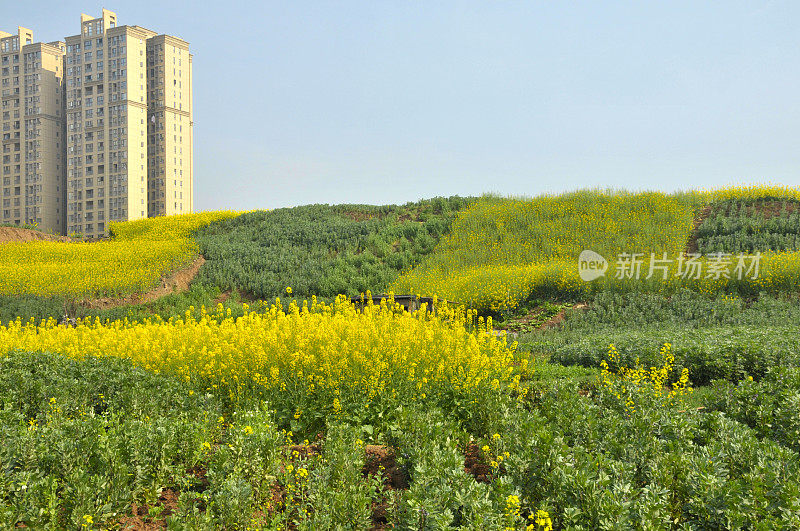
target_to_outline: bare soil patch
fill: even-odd
[[[207,470],[203,467],[198,465],[188,470],[187,469],[187,473],[195,478],[195,485],[190,489],[200,493],[205,492],[211,483],[207,477]]]
[[[769,200],[756,202],[744,207],[748,216],[753,216],[758,215],[768,219],[779,216],[785,211],[790,214],[800,210],[800,203],[793,201],[788,201]]]
[[[71,242],[72,240],[65,236],[49,234],[35,230],[13,227],[0,227],[0,243],[42,241],[48,241]]]
[[[227,301],[230,297],[232,293],[233,292],[229,290],[220,294],[220,296],[215,299],[214,300],[214,304],[221,304]]]
[[[387,489],[392,490],[398,490],[407,489],[409,485],[409,479],[405,470],[398,466],[396,458],[396,452],[394,448],[381,445],[364,445],[365,461],[362,470],[363,476],[375,475],[380,473],[384,479],[384,484]]]
[[[176,512],[178,508],[178,493],[171,489],[164,489],[161,493],[157,503],[153,506],[132,504],[131,509],[132,515],[124,518],[120,521],[120,527],[125,530],[148,531],[167,528],[166,518]],[[150,516],[152,508],[158,510],[152,514],[158,514],[157,518]]]
[[[515,334],[546,330],[561,325],[566,319],[567,312],[571,311],[588,309],[589,305],[583,302],[561,308],[558,312],[547,318],[545,307],[539,306],[530,310],[526,315],[514,319],[499,328],[505,330],[513,337]]]
[[[365,221],[375,219],[382,219],[384,216],[379,213],[374,213],[352,210],[354,211],[347,211],[342,213],[342,215],[355,221]]]
[[[235,293],[240,301],[249,303],[256,302],[263,299],[258,297],[252,293],[246,290],[242,289],[236,289],[234,290],[227,290],[221,293],[218,297],[214,299],[214,304],[218,304],[223,303],[230,299]]]
[[[412,214],[407,213],[400,216],[399,215],[398,221],[402,223],[410,222],[421,223],[418,213],[412,216]]]
[[[484,454],[475,441],[471,441],[467,446],[464,453],[465,454],[464,471],[473,476],[477,482],[484,483],[491,483],[491,468]]]
[[[410,478],[408,472],[397,464],[395,449],[387,446],[379,445],[364,445],[365,458],[362,473],[364,477],[373,476],[380,474],[384,482],[384,492],[381,498],[373,502],[372,511],[372,530],[381,530],[389,528],[389,509],[390,505],[388,492],[408,489]]]
[[[307,459],[313,457],[321,455],[321,446],[317,443],[307,444],[302,444],[292,445],[287,447],[289,458],[293,461],[297,458]]]

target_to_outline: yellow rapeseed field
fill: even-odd
[[[64,295],[78,297],[104,295],[116,296],[149,289],[155,285],[161,276],[190,263],[197,255],[196,245],[190,237],[193,231],[214,221],[237,216],[237,212],[222,211],[145,219],[137,221],[111,224],[110,230],[114,237],[107,241],[66,243],[42,241],[0,244],[0,295]]]
[[[185,319],[155,320],[139,323],[123,321],[81,321],[74,327],[60,325],[51,320],[37,324],[17,321],[0,328],[0,353],[13,350],[57,352],[74,358],[115,356],[129,359],[148,370],[172,374],[205,386],[227,390],[234,396],[245,389],[259,388],[267,394],[279,390],[299,403],[308,394],[326,397],[333,412],[342,408],[342,402],[358,397],[374,400],[391,399],[396,396],[419,396],[456,391],[469,393],[488,388],[517,388],[519,369],[514,367],[514,346],[488,332],[486,325],[468,333],[464,323],[470,312],[441,309],[436,317],[423,310],[413,314],[399,311],[391,302],[368,306],[359,312],[348,299],[341,297],[331,305],[313,301],[299,305],[293,301],[285,309],[279,301],[263,311],[250,311],[246,306],[244,316],[235,318],[220,305],[212,312],[203,311],[199,320],[190,317],[188,311]]]
[[[583,294],[600,289],[644,290],[670,292],[683,287],[707,293],[716,293],[738,282],[724,278],[676,278],[678,263],[671,263],[666,280],[657,272],[649,281],[650,252],[659,258],[665,255],[674,260],[685,251],[698,210],[709,203],[730,199],[800,199],[800,187],[750,186],[696,191],[676,194],[584,191],[554,196],[546,195],[530,199],[508,199],[485,197],[460,214],[453,224],[450,234],[441,240],[436,250],[417,267],[401,276],[392,286],[393,292],[435,295],[483,310],[500,311],[512,309],[532,295],[546,297]],[[761,258],[758,279],[746,278],[739,283],[754,292],[788,289],[800,282],[800,253],[768,253]],[[644,253],[640,279],[614,278],[611,273],[591,283],[582,281],[578,272],[578,255],[586,249],[595,251],[607,259],[612,267],[619,253]],[[707,257],[700,260],[704,272],[708,270]]]

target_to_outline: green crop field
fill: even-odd
[[[571,529],[800,529],[800,189],[757,186],[677,194],[587,191],[530,198],[439,198],[400,205],[314,205],[269,211],[207,214],[117,225],[114,239],[97,245],[58,242],[0,243],[7,278],[0,280],[0,526],[5,529]],[[51,263],[106,256],[120,272],[110,282],[50,274],[44,282],[27,279],[24,263],[52,272]],[[126,296],[159,285],[159,278],[203,256],[205,261],[188,287],[142,304]],[[436,311],[408,313],[392,300],[391,293],[435,297]],[[578,261],[586,249],[607,260],[608,270],[594,280],[583,280]],[[126,273],[119,250],[139,246],[160,257],[156,268],[134,259]],[[624,253],[642,253],[641,275],[618,274]],[[352,305],[350,296],[390,293],[382,304]],[[685,275],[686,260],[697,255],[699,275]],[[737,261],[760,266],[737,279]],[[656,258],[672,262],[647,278]],[[729,275],[715,274],[724,259]]]

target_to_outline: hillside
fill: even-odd
[[[588,191],[530,198],[439,198],[400,205],[313,205],[272,211],[207,213],[118,224],[110,241],[91,243],[34,242],[0,244],[0,461],[9,465],[0,476],[0,528],[107,529],[134,528],[255,529],[663,529],[800,528],[800,348],[798,189],[754,187],[674,194]],[[618,253],[708,253],[695,262],[709,269],[718,252],[751,260],[763,253],[759,279],[695,278],[643,279],[581,278],[577,265],[585,248],[613,263]],[[444,296],[474,307],[437,305],[436,312],[406,312],[391,303],[353,305],[347,296],[390,290]],[[199,267],[194,278],[172,278],[189,261]]]
[[[400,273],[416,265],[435,248],[441,237],[449,232],[451,222],[459,211],[474,200],[454,197],[441,198],[402,205],[371,206],[367,205],[312,205],[287,209],[253,212],[232,219],[213,223],[197,232],[196,238],[201,252],[207,259],[200,280],[225,290],[237,290],[254,299],[269,299],[284,295],[287,287],[291,287],[295,297],[308,298],[315,296],[330,299],[339,294],[355,296],[368,290],[378,293],[385,291]]]
[[[666,293],[689,289],[705,293],[734,293],[752,296],[764,290],[775,293],[795,288],[800,277],[800,256],[797,245],[800,223],[797,208],[799,191],[791,188],[753,187],[675,194],[584,191],[570,194],[522,199],[485,198],[462,213],[453,224],[452,231],[417,268],[404,274],[393,286],[394,291],[433,294],[491,312],[509,311],[533,298],[579,298],[608,289],[620,291],[641,290]],[[610,267],[606,275],[589,283],[580,278],[578,268],[579,254],[586,249],[605,257]],[[732,275],[739,253],[751,254],[761,252],[759,277]],[[639,277],[617,276],[614,271],[620,253],[640,253]],[[697,259],[699,275],[683,275],[680,258],[683,253],[699,251],[706,255]],[[727,253],[728,275],[707,275],[717,252]],[[669,260],[648,279],[652,257]]]
[[[125,223],[111,223],[112,239],[96,242],[70,242],[41,240],[24,242],[11,242],[0,246],[0,296],[66,296],[72,298],[118,297],[146,291],[157,286],[163,277],[190,264],[197,258],[197,249],[191,235],[196,229],[218,219],[238,215],[230,212],[211,212],[163,218],[155,218]]]
[[[298,298],[319,297],[330,300],[338,294],[354,296],[367,291],[437,295],[494,315],[508,314],[542,299],[577,300],[605,290],[671,293],[686,289],[708,294],[723,293],[753,296],[762,291],[776,293],[793,289],[800,275],[798,191],[794,189],[755,187],[675,194],[584,191],[561,195],[527,198],[436,199],[398,206],[318,205],[245,213],[202,214],[114,225],[112,240],[90,244],[37,241],[0,247],[0,296],[59,297],[82,300],[103,299],[118,303],[89,304],[74,315],[99,315],[90,309],[154,300],[146,294],[163,287],[164,279],[190,264],[201,253],[206,261],[193,280],[192,305],[227,299],[269,300],[285,295],[288,286]],[[738,253],[761,252],[759,278],[709,278],[705,275],[680,277],[677,257],[686,252],[701,252],[700,267],[708,270],[710,253],[726,252],[732,269]],[[578,255],[587,248],[607,259],[609,269],[603,277],[588,283],[578,275]],[[641,253],[640,278],[619,278],[613,273],[618,253]],[[651,254],[670,258],[669,271],[647,278]],[[0,321],[13,315],[2,308],[20,306],[8,300],[0,305]],[[163,311],[184,304],[171,298]],[[53,313],[45,310],[30,315],[40,318]]]

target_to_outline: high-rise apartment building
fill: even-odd
[[[118,26],[115,13],[104,10],[100,18],[81,15],[81,34],[66,38],[67,54],[67,106],[68,162],[67,171],[68,231],[94,237],[106,234],[109,221],[133,220],[151,216],[192,212],[192,139],[191,58],[186,41],[137,26]]]
[[[0,49],[2,97],[2,196],[1,222],[16,223],[38,222],[43,229],[63,233],[78,233],[90,238],[106,236],[109,222],[193,212],[192,137],[192,59],[187,41],[137,26],[119,26],[116,14],[104,9],[100,17],[81,15],[80,33],[66,38],[64,43],[33,43],[33,33],[20,27],[18,36],[0,32]]]
[[[65,230],[65,190],[64,73],[64,58],[65,46],[63,42],[33,43],[33,31],[19,27],[16,35],[0,32],[0,86],[2,90],[0,109],[2,120],[2,155],[0,222],[18,224],[38,224],[42,230],[62,234]]]
[[[147,40],[148,118],[148,158],[150,162],[148,181],[148,212],[150,216],[170,215],[191,212],[193,208],[192,153],[192,57],[188,51],[188,43],[172,36],[160,35]]]

